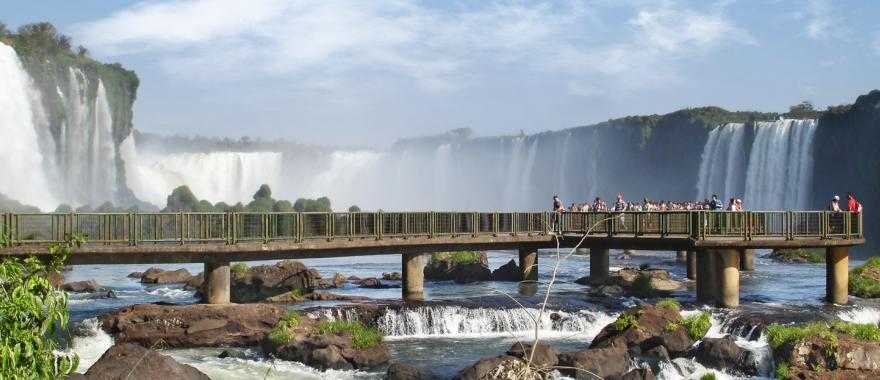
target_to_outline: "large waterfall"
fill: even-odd
[[[39,143],[40,128],[46,128],[40,122],[38,94],[14,50],[0,42],[0,98],[0,137],[3,141],[3,147],[0,151],[0,162],[4,164],[3,177],[0,181],[0,193],[21,202],[46,209],[53,208],[57,205],[54,195],[50,192],[49,179],[47,175],[48,163],[44,159]]]
[[[740,123],[732,123],[717,127],[710,132],[702,155],[697,184],[697,199],[716,193],[723,198],[732,197],[742,198],[747,208],[754,210],[789,209],[808,209],[811,195],[813,163],[813,139],[817,126],[816,121],[811,119],[781,119],[773,122],[757,122],[754,126],[754,137],[749,150],[745,137],[750,127]]]

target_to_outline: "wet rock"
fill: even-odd
[[[860,341],[846,335],[838,335],[836,347],[831,343],[818,337],[810,337],[800,342],[784,344],[773,352],[776,362],[785,362],[789,364],[790,368],[805,372],[820,370],[828,371],[833,370],[856,371],[880,371],[880,342],[866,341]]]
[[[77,293],[90,293],[98,291],[101,287],[93,280],[87,280],[85,281],[79,281],[66,283],[61,286],[61,289],[65,291]]]
[[[623,288],[617,285],[598,285],[590,289],[589,294],[593,296],[610,298],[623,296],[624,292]]]
[[[191,279],[192,277],[191,273],[187,270],[183,268],[172,271],[167,271],[157,267],[153,267],[144,272],[141,278],[141,283],[154,284],[162,284],[185,283]]]
[[[521,275],[522,277],[518,264],[512,259],[505,264],[492,272],[491,277],[493,281],[500,281],[517,282],[522,280]]]
[[[189,290],[200,290],[204,282],[204,273],[200,273],[191,277],[184,285],[184,289]]]
[[[342,295],[326,292],[315,292],[313,293],[309,293],[303,296],[306,300],[317,301],[357,301],[368,300],[371,298],[363,296]]]
[[[483,358],[472,365],[464,369],[457,374],[455,379],[462,380],[529,380],[542,378],[539,374],[532,372],[533,376],[527,377],[522,375],[525,363],[522,359],[507,355]]]
[[[385,380],[436,380],[440,378],[422,369],[407,364],[399,363],[394,363],[389,366],[386,372]]]
[[[258,302],[268,298],[299,289],[304,293],[316,288],[320,287],[321,277],[317,271],[306,266],[299,261],[291,260],[285,260],[272,265],[261,265],[248,268],[246,272],[233,276],[231,288],[231,301],[237,303]]]
[[[355,283],[360,282],[361,278],[360,278],[356,276],[350,276],[346,279],[350,282]]]
[[[358,284],[360,288],[379,289],[394,288],[399,288],[399,285],[395,285],[383,284],[379,279],[375,278],[367,278],[361,280]]]
[[[580,351],[562,353],[558,355],[559,360],[560,372],[564,375],[578,379],[595,379],[597,375],[602,378],[612,378],[621,376],[627,372],[631,360],[626,346],[622,345],[616,345],[600,348],[592,348]]]
[[[128,278],[134,278],[139,279],[143,277],[144,273],[145,272],[133,272],[127,275]]]
[[[705,338],[698,344],[694,350],[693,355],[698,362],[708,367],[728,370],[730,372],[749,376],[753,376],[757,374],[757,370],[753,353],[736,345],[734,338],[729,335],[719,338]]]
[[[591,344],[590,348],[600,348],[615,345],[621,345],[628,348],[637,347],[642,351],[646,351],[665,342],[663,336],[672,333],[686,335],[686,329],[680,325],[681,318],[679,312],[675,309],[650,305],[640,305],[627,310],[617,319],[622,322],[625,318],[627,323],[612,323],[602,329]],[[680,346],[666,348],[678,351]],[[677,335],[683,339],[683,335]]]
[[[457,283],[467,283],[481,281],[487,281],[491,279],[491,272],[488,268],[488,259],[485,252],[475,252],[473,255],[473,260],[461,260],[455,256],[468,254],[435,254],[431,256],[431,259],[424,269],[424,275],[426,280],[451,280]]]
[[[656,378],[651,368],[638,368],[630,371],[623,375],[620,379],[623,380],[653,380]]]
[[[87,299],[114,299],[118,298],[117,294],[112,290],[99,289],[99,291],[91,293],[86,294],[84,298]]]
[[[673,291],[681,289],[683,286],[681,282],[672,279],[667,271],[659,269],[644,269],[624,268],[609,277],[610,280],[624,289],[627,293],[641,297],[654,297],[668,294]]]
[[[321,279],[318,284],[317,288],[326,289],[335,288],[339,288],[349,281],[342,274],[337,272],[332,278],[328,279]]]
[[[381,276],[383,280],[397,281],[401,281],[402,280],[402,276],[400,272],[390,272],[386,273],[382,273],[382,276]]]
[[[533,346],[531,342],[517,342],[512,345],[506,354],[515,357],[528,361],[529,357],[533,357],[531,363],[532,367],[539,369],[545,369],[555,367],[558,363],[558,354],[554,348],[544,343],[539,343],[535,346],[534,355],[532,356],[532,349]]]
[[[209,380],[208,376],[191,366],[178,363],[170,357],[134,344],[118,343],[107,350],[95,364],[91,366],[84,376],[88,379],[119,379],[142,380],[164,379],[199,380]]]
[[[286,311],[285,307],[267,304],[192,305],[168,305],[142,304],[122,308],[102,317],[102,327],[109,334],[115,337],[116,343],[134,343],[147,347],[152,347],[161,341],[164,346],[173,348],[239,346],[252,346],[258,344]]]

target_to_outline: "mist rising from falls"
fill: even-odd
[[[3,141],[3,147],[0,151],[0,162],[4,164],[3,179],[0,183],[0,193],[24,203],[47,209],[56,207],[57,202],[51,193],[47,173],[48,166],[40,149],[38,137],[40,130],[38,110],[39,102],[35,101],[38,94],[14,50],[5,44],[0,43],[0,103],[0,137]]]
[[[812,184],[813,158],[813,139],[817,125],[815,120],[784,119],[773,122],[758,122],[756,128],[756,134],[750,156],[746,179],[746,189],[745,196],[753,209],[804,209],[809,208],[810,191]]]
[[[717,193],[723,200],[731,197],[742,198],[747,209],[756,210],[810,209],[813,163],[813,139],[817,126],[816,120],[781,119],[773,122],[756,122],[754,128],[754,137],[749,150],[746,137],[750,127],[740,123],[731,123],[717,127],[710,132],[703,150],[697,184],[697,199],[702,199]]]

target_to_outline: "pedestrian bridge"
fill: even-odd
[[[740,268],[748,269],[749,251],[756,248],[825,248],[828,261],[828,299],[838,303],[846,302],[848,247],[864,243],[862,214],[821,211],[757,211],[735,212],[687,211],[551,213],[547,212],[383,212],[374,212],[336,213],[233,212],[225,213],[20,213],[0,214],[0,230],[8,235],[9,245],[0,249],[0,257],[45,255],[48,246],[76,234],[86,237],[87,243],[74,250],[69,260],[70,264],[112,264],[205,262],[208,301],[228,302],[229,262],[294,258],[338,257],[383,254],[402,254],[405,298],[417,297],[422,293],[422,277],[419,256],[424,253],[463,250],[518,250],[523,280],[537,280],[537,249],[578,247],[590,250],[591,276],[599,280],[608,274],[608,249],[665,250],[687,252],[689,277],[697,277],[697,298],[727,306],[737,306]]]

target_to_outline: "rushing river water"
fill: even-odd
[[[498,355],[519,339],[528,339],[534,332],[528,310],[517,308],[502,293],[515,296],[529,308],[538,307],[555,262],[553,251],[543,251],[539,259],[540,284],[535,295],[522,295],[517,283],[485,282],[461,285],[448,282],[426,282],[426,299],[434,301],[425,306],[410,308],[390,308],[379,321],[394,360],[415,365],[448,377],[482,357]],[[811,315],[830,314],[847,320],[865,323],[879,323],[880,311],[877,307],[858,302],[851,306],[831,307],[823,305],[825,268],[823,264],[782,264],[760,257],[766,253],[758,251],[755,272],[741,272],[741,295],[743,308],[780,310]],[[81,356],[80,372],[85,371],[114,341],[99,329],[96,317],[126,305],[152,302],[195,303],[194,293],[176,285],[143,285],[127,277],[130,272],[146,270],[150,265],[76,266],[67,276],[68,281],[93,279],[116,292],[117,298],[93,299],[72,294],[70,304],[71,317],[76,326],[72,349]],[[589,273],[589,256],[575,255],[562,264],[547,307],[563,317],[552,320],[547,314],[541,321],[540,335],[560,351],[586,348],[593,337],[623,309],[640,301],[634,298],[600,299],[585,296],[588,288],[573,281]],[[193,365],[215,379],[278,378],[329,379],[380,379],[385,371],[319,371],[294,362],[264,360],[257,348],[229,349],[231,355],[222,359],[217,356],[224,349],[178,349],[164,351],[181,362]],[[305,264],[316,269],[327,278],[338,272],[346,276],[379,277],[383,272],[400,271],[400,258],[397,254],[366,257],[304,260]],[[667,270],[679,280],[685,277],[685,267],[669,252],[637,252],[626,259],[619,252],[612,251],[611,268],[646,264]],[[363,289],[347,283],[342,289],[332,289],[334,293],[364,296],[393,304],[400,296],[400,289]],[[664,367],[659,377],[665,379],[696,377],[706,371],[690,360],[679,359]],[[766,342],[763,337],[756,340],[738,339],[738,344],[754,352],[764,377],[770,375],[772,364]],[[711,309],[714,323],[709,335],[720,336],[728,332],[726,311]],[[516,257],[515,252],[489,252],[490,268],[495,269]],[[684,304],[683,313],[693,312],[693,286],[674,294]],[[202,270],[202,264],[162,265],[169,270],[184,267],[194,274]],[[311,302],[290,307],[333,306],[334,302]],[[749,332],[732,331],[747,337]]]

